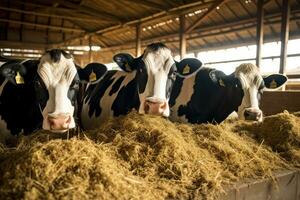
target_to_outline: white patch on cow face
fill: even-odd
[[[139,109],[139,113],[145,113],[145,104],[146,100],[156,103],[164,103],[165,107],[162,115],[168,117],[170,113],[168,104],[168,100],[166,96],[166,88],[168,76],[169,72],[171,68],[175,63],[172,57],[171,52],[167,47],[162,47],[155,51],[151,49],[146,49],[143,58],[145,65],[147,70],[148,78],[146,86],[144,93],[140,94],[140,100],[141,104]]]
[[[192,96],[194,93],[194,88],[195,80],[196,76],[191,76],[189,77],[184,79],[183,82],[181,89],[181,91],[176,99],[175,105],[172,107],[171,108],[170,120],[172,121],[183,122],[188,122],[188,119],[185,117],[187,116],[179,116],[178,111],[180,106],[187,106],[188,102],[190,101]]]
[[[47,130],[51,130],[49,121],[49,117],[68,116],[70,122],[67,128],[75,128],[75,122],[73,117],[74,111],[74,107],[68,97],[68,92],[71,84],[77,72],[77,71],[72,58],[68,59],[61,55],[60,61],[55,62],[51,59],[49,54],[45,54],[41,59],[38,68],[38,73],[45,85],[48,91],[49,97],[45,107],[42,111],[43,119],[43,129]],[[56,130],[58,132],[62,132],[57,130]]]
[[[239,79],[242,86],[242,87],[244,94],[241,105],[238,108],[238,115],[239,119],[246,119],[245,114],[249,113],[253,114],[255,116],[253,120],[260,121],[262,121],[263,116],[261,111],[259,107],[259,101],[258,96],[259,90],[263,80],[262,76],[260,74],[258,67],[250,63],[245,63],[247,64],[242,64],[238,67],[237,68],[235,72],[235,77]]]

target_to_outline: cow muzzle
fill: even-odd
[[[169,115],[168,109],[168,104],[166,100],[155,98],[151,98],[151,97],[146,99],[144,105],[144,109],[146,114],[157,115],[168,117]]]
[[[50,127],[50,131],[61,132],[67,131],[70,127],[71,120],[71,116],[69,115],[54,115],[56,116],[49,115],[48,118],[49,125]]]
[[[260,109],[254,108],[246,108],[244,112],[244,116],[245,120],[257,121],[261,122],[263,117],[262,111]]]

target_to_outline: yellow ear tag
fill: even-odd
[[[191,73],[190,72],[190,66],[188,64],[186,65],[185,66],[182,73],[185,74]]]
[[[127,71],[131,71],[131,69],[128,63],[126,61],[125,66],[125,67]]]
[[[277,88],[277,82],[273,79],[270,84],[270,88],[272,89]]]
[[[226,86],[223,80],[221,78],[219,81],[220,86],[225,87]]]
[[[16,77],[15,75],[15,80],[17,84],[24,84],[25,83],[23,78],[18,71]]]
[[[92,72],[89,76],[89,81],[92,82],[96,80],[97,79],[96,75],[92,70]]]

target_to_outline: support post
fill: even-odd
[[[92,63],[93,62],[92,51],[92,36],[89,36],[89,63]]]
[[[285,74],[286,70],[286,63],[287,53],[287,49],[289,34],[289,28],[290,10],[290,0],[282,0],[282,15],[281,34],[281,47],[280,64],[280,68],[279,72],[283,74]]]
[[[179,18],[180,20],[180,26],[179,35],[180,41],[179,39],[180,45],[179,45],[180,47],[180,59],[183,59],[186,53],[186,42],[185,25],[185,16],[183,13],[182,16],[181,14]]]
[[[141,25],[139,22],[136,26],[136,57],[139,57],[141,54]]]
[[[264,12],[263,10],[264,0],[258,0],[257,5],[257,22],[256,41],[257,46],[256,53],[256,64],[259,68],[261,64],[261,59],[263,40],[263,30]]]

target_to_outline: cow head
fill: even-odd
[[[161,43],[155,43],[147,46],[142,56],[138,58],[134,59],[131,55],[122,53],[114,56],[114,60],[123,70],[127,72],[136,73],[137,83],[137,87],[139,95],[140,104],[139,109],[139,113],[144,113],[156,115],[160,115],[168,117],[170,112],[168,102],[170,95],[172,86],[174,82],[175,78],[176,66],[172,56],[171,51],[168,47]]]
[[[79,85],[80,81],[73,59],[71,55],[62,50],[55,49],[46,52],[40,59],[40,62],[37,69],[37,74],[35,82],[35,87],[37,99],[43,116],[43,123],[42,125],[43,129],[48,130],[55,132],[62,132],[66,131],[71,128],[75,128],[75,122],[74,118],[77,100],[77,93],[79,89]]]
[[[228,76],[223,73],[216,73],[216,71],[212,71],[210,74],[210,78],[216,83],[223,87],[235,87],[241,89],[243,94],[241,103],[238,108],[238,115],[239,119],[242,119],[258,121],[262,121],[263,117],[263,113],[259,107],[259,103],[264,89],[276,89],[280,87],[287,81],[287,77],[283,75],[279,74],[274,74],[264,77],[260,74],[259,69],[256,65],[249,63],[244,63],[237,67],[234,73]]]
[[[22,65],[22,62],[17,61],[13,60],[8,60],[8,62],[7,62],[0,67],[0,75],[15,86],[20,85],[20,86],[24,84],[24,75],[26,74],[26,70],[25,66]]]

